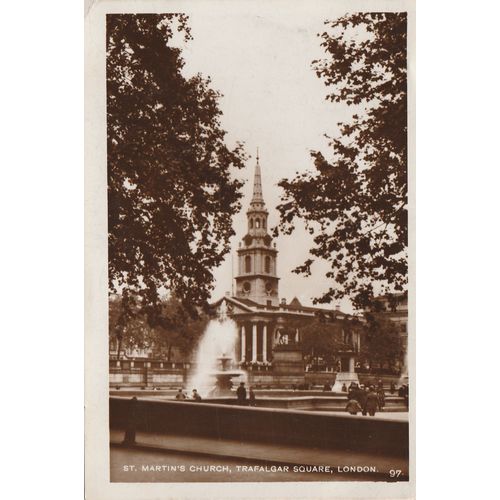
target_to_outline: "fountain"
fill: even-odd
[[[222,302],[217,318],[210,321],[198,345],[196,355],[196,366],[194,371],[188,379],[188,390],[196,389],[203,398],[224,397],[233,396],[232,388],[234,384],[242,381],[246,382],[247,374],[236,366],[234,361],[236,356],[236,345],[238,337],[238,331],[236,323],[228,316],[225,302]]]

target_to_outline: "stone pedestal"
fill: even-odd
[[[274,347],[273,352],[273,371],[272,369],[274,383],[285,387],[302,384],[305,382],[305,375],[303,357],[302,352],[298,345],[294,344],[290,344],[288,345],[278,345]]]
[[[342,387],[344,382],[348,390],[350,384],[353,382],[357,383],[359,386],[359,381],[357,373],[353,372],[337,372],[335,382],[332,388],[332,392],[342,392]]]

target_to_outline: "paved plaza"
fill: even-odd
[[[308,480],[313,481],[366,480],[390,480],[390,470],[401,470],[400,480],[404,480],[408,475],[408,461],[402,458],[383,456],[372,453],[322,449],[309,447],[213,439],[209,438],[138,432],[136,437],[137,447],[121,447],[124,431],[113,429],[111,433],[111,481],[206,481],[277,481],[281,480],[290,481]],[[142,470],[142,465],[226,465],[232,468],[230,473],[219,473],[198,471],[190,474],[173,470]],[[238,470],[237,466],[253,466],[258,465],[289,466],[289,472],[255,472]],[[304,471],[304,478],[300,478],[301,471],[293,472],[293,466],[301,467],[309,466],[318,468],[328,466],[331,471],[319,473]],[[124,472],[123,465],[135,465],[137,470]]]

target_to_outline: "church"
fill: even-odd
[[[277,273],[277,267],[279,251],[268,230],[268,212],[263,195],[261,167],[257,156],[253,187],[253,194],[247,212],[247,231],[237,249],[237,270],[234,293],[229,293],[212,305],[215,310],[223,310],[235,320],[238,326],[239,336],[236,352],[237,361],[243,366],[247,367],[273,366],[274,370],[280,365],[290,371],[295,364],[295,372],[299,367],[303,377],[304,371],[300,346],[300,328],[292,330],[287,326],[313,320],[319,316],[342,319],[351,317],[340,310],[303,306],[296,297],[289,303],[279,295],[279,277]],[[336,370],[354,374],[356,358],[360,348],[360,333],[350,333],[350,337],[343,340],[351,348],[340,353],[340,363]]]

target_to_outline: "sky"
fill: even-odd
[[[215,301],[231,289],[232,266],[236,266],[236,247],[246,231],[246,211],[251,197],[256,148],[259,148],[264,198],[269,212],[269,226],[277,224],[278,214],[275,208],[279,203],[281,191],[277,184],[281,179],[294,177],[296,173],[313,169],[310,150],[320,150],[329,157],[328,141],[323,134],[333,135],[338,132],[337,123],[347,119],[352,113],[346,105],[334,104],[325,100],[328,90],[311,68],[311,62],[325,55],[317,35],[325,30],[324,21],[344,15],[346,10],[334,2],[320,2],[314,11],[307,8],[307,3],[258,2],[238,2],[238,8],[228,2],[210,3],[212,8],[199,8],[189,13],[192,39],[182,47],[186,65],[183,71],[187,77],[199,72],[212,78],[212,88],[221,91],[222,126],[227,132],[227,143],[231,148],[238,141],[244,142],[246,152],[251,156],[244,170],[235,173],[236,177],[248,181],[243,189],[242,210],[233,220],[237,235],[231,239],[231,252],[220,267],[214,271],[216,283],[212,297]],[[325,263],[315,263],[311,278],[291,273],[292,269],[305,261],[313,241],[301,224],[291,236],[279,236],[276,240],[278,253],[279,296],[289,301],[296,296],[305,305],[312,305],[312,298],[318,297],[329,288],[330,282],[325,281],[324,275],[329,266]],[[339,303],[344,312],[353,312],[350,301],[346,299]]]

